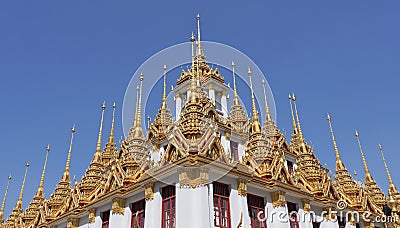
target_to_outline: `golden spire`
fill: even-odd
[[[193,31],[190,37],[190,39],[192,46],[191,44],[192,50],[192,66],[194,66],[194,45],[195,37],[193,33]]]
[[[0,211],[0,225],[4,223],[4,210],[7,197],[8,193],[8,191],[11,179],[12,179],[11,175],[9,175],[8,178],[8,180],[6,189],[3,200]]]
[[[359,137],[359,134],[357,130],[355,132],[356,139],[357,137],[358,144],[362,158],[365,171],[365,181],[368,182],[372,182],[374,181],[369,171],[364,154],[362,148]]]
[[[140,127],[141,129],[142,115],[141,117],[142,109],[142,92],[143,80],[144,78],[143,73],[141,73],[140,78],[140,83],[139,96],[139,100],[137,114],[137,127]]]
[[[336,158],[336,173],[339,170],[344,170],[345,168],[343,163],[340,157],[339,151],[337,145],[334,134],[333,129],[331,122],[331,118],[329,114],[327,114],[327,119],[329,124],[332,140],[335,152]]]
[[[298,130],[297,132],[297,125],[295,120],[293,107],[292,103],[293,99],[291,94],[289,94],[288,99],[289,97],[290,105],[292,120],[293,127],[294,131],[294,134],[297,134]]]
[[[197,14],[197,31],[198,29],[197,34],[198,32],[197,37],[198,37],[197,46],[198,50],[197,51],[197,55],[201,55],[202,54],[201,51],[202,53],[201,46],[200,31],[200,16],[201,15]]]
[[[232,60],[232,72],[233,76],[234,92],[234,105],[240,105],[239,98],[237,90],[236,80],[235,69],[235,64]]]
[[[270,122],[271,120],[272,122],[272,120],[269,108],[266,94],[265,85],[265,81],[263,78],[262,83],[263,89],[265,102],[266,108],[265,106],[266,110],[266,120]]]
[[[30,162],[28,162],[25,164],[25,168],[26,167],[24,176],[20,192],[19,197],[17,203],[15,207],[15,209],[20,211],[21,213],[22,211],[22,201],[24,190],[25,184],[28,168],[30,166]]]
[[[396,189],[395,185],[394,184],[388,168],[383,152],[383,148],[381,144],[379,144],[379,149],[381,153],[385,168],[388,178],[389,182],[389,187],[392,189]]]
[[[76,130],[74,125],[71,129],[71,136],[69,148],[68,153],[67,160],[64,173],[62,178],[63,180],[64,181],[70,183],[70,165],[72,149],[73,142],[74,136],[74,134]]]
[[[164,78],[163,90],[162,105],[162,109],[166,109],[167,107],[167,96],[166,85],[167,87],[166,82],[166,73],[167,67],[165,64],[163,68],[164,70],[164,76],[163,80]]]
[[[101,116],[100,127],[99,131],[97,144],[96,149],[96,154],[98,154],[99,155],[101,151],[102,136],[102,132],[104,119],[104,111],[106,107],[105,101],[104,103],[103,101],[102,108],[102,112]]]
[[[249,66],[248,68],[248,73],[250,80],[250,87],[251,91],[252,105],[253,121],[252,132],[261,132],[261,126],[259,122],[258,115],[258,110],[257,112],[255,101],[253,88],[252,81],[252,72]]]
[[[133,128],[135,128],[137,124],[137,115],[138,111],[139,99],[139,84],[136,88],[136,97],[135,112],[133,126]]]
[[[292,99],[294,104],[294,108],[296,116],[297,123],[298,129],[298,131],[302,140],[304,141],[303,135],[302,132],[300,123],[299,119],[299,115],[297,109],[296,101],[296,97],[294,93],[292,95]]]
[[[111,127],[110,134],[109,138],[108,143],[115,143],[114,136],[114,132],[115,118],[116,104],[114,101],[113,106],[112,121]]]
[[[46,151],[45,160],[42,173],[40,181],[39,187],[36,194],[36,197],[45,198],[44,193],[43,187],[44,183],[44,179],[47,165],[48,158],[48,154],[50,150],[50,146],[49,144],[46,148]]]

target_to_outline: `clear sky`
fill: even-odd
[[[397,102],[400,70],[400,13],[400,3],[396,1],[254,1],[250,2],[240,1],[97,1],[0,1],[0,101],[1,105],[0,124],[1,129],[0,194],[2,200],[8,173],[12,172],[13,178],[6,206],[6,217],[15,205],[21,185],[25,161],[31,161],[24,198],[25,208],[37,190],[43,164],[46,144],[51,144],[45,187],[46,198],[52,193],[61,176],[64,168],[70,135],[70,127],[76,123],[77,129],[72,156],[71,173],[80,179],[92,158],[95,149],[100,116],[100,105],[104,99],[108,103],[104,131],[107,139],[111,120],[111,103],[117,101],[116,131],[117,139],[122,135],[121,120],[121,107],[125,90],[133,73],[145,60],[158,51],[175,44],[187,41],[191,31],[196,30],[195,15],[200,12],[202,19],[202,39],[228,44],[242,51],[252,58],[268,78],[277,106],[278,126],[290,135],[291,130],[290,111],[287,96],[289,92],[296,92],[303,131],[307,141],[315,146],[315,152],[322,163],[334,168],[335,158],[326,117],[327,111],[331,114],[340,152],[347,168],[358,172],[357,179],[363,179],[364,173],[354,131],[358,128],[371,173],[386,194],[387,178],[377,146],[382,143],[395,183],[400,186],[400,173],[396,164],[400,158],[398,144],[399,113],[400,109]]]

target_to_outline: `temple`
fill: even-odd
[[[332,139],[336,165],[333,176],[327,168],[322,166],[314,152],[314,148],[308,144],[301,125],[298,101],[294,94],[288,95],[293,127],[290,140],[282,133],[272,118],[268,104],[264,81],[254,81],[252,69],[248,68],[248,76],[250,80],[251,110],[249,117],[240,98],[236,83],[235,65],[232,61],[233,93],[233,105],[229,108],[227,93],[230,88],[219,71],[208,64],[200,41],[200,17],[197,16],[197,36],[191,34],[192,50],[191,66],[177,77],[177,85],[172,91],[175,97],[175,107],[167,107],[167,66],[161,66],[164,70],[162,91],[159,110],[145,132],[143,124],[142,97],[145,74],[141,74],[137,90],[134,120],[126,138],[117,144],[114,138],[115,112],[117,105],[113,103],[111,130],[106,144],[102,146],[104,117],[107,105],[102,103],[97,144],[91,161],[81,180],[71,184],[70,169],[75,127],[71,128],[71,137],[64,170],[60,171],[60,180],[49,198],[45,198],[43,186],[50,147],[47,148],[42,174],[37,192],[25,210],[22,206],[28,163],[17,203],[9,216],[4,218],[4,209],[11,177],[9,178],[0,213],[0,227],[9,228],[19,227],[60,228],[189,228],[219,227],[224,228],[248,227],[257,228],[312,228],[361,227],[365,228],[386,227],[399,227],[400,194],[391,177],[381,146],[379,146],[390,186],[387,195],[380,189],[369,170],[359,134],[355,133],[365,171],[364,183],[357,182],[346,168],[346,164],[341,158],[334,133],[331,115],[327,116],[329,129]],[[252,83],[263,83],[266,108],[257,109]],[[361,218],[365,211],[369,213],[368,219]],[[171,108],[175,108],[176,115],[172,116]],[[265,112],[265,119],[261,118],[260,112]],[[360,214],[359,219],[354,212]]]

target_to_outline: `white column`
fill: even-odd
[[[230,142],[227,138],[226,140],[226,135],[222,135],[221,138],[221,143],[224,149],[225,153],[231,152],[230,151]],[[230,154],[229,155],[230,157]]]
[[[176,113],[175,111],[176,115],[176,120],[178,120],[181,112],[182,106],[182,99],[180,95],[178,93],[176,96]]]
[[[154,194],[154,198],[151,200],[146,200],[145,213],[146,216],[145,221],[145,226],[143,227],[148,228],[161,227],[161,221],[162,199],[161,195],[159,191],[155,191]]]
[[[242,161],[242,158],[244,154],[244,145],[240,143],[238,143],[238,152],[239,160]]]
[[[321,222],[320,227],[321,228],[339,228],[338,222],[337,220],[333,221],[334,220],[327,220],[325,219]]]
[[[209,85],[209,97],[212,101],[215,105],[215,90],[213,86],[211,85]]]
[[[223,114],[224,117],[227,117],[228,115],[227,100],[227,98],[225,92],[222,92],[221,101],[221,107]]]
[[[208,195],[208,186],[199,186],[195,188],[189,187],[180,187],[178,183],[176,186],[176,228],[185,228],[189,227],[194,228],[199,228],[210,227],[209,212],[210,208],[211,208]]]

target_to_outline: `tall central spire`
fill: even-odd
[[[201,15],[197,14],[197,39],[198,37],[197,44],[197,56],[203,55],[201,45],[200,27],[200,16]]]
[[[258,116],[258,112],[256,108],[256,105],[255,100],[253,87],[252,80],[252,72],[249,66],[248,68],[248,74],[250,81],[251,96],[252,102],[252,108],[253,120],[252,129],[252,133],[259,132],[261,132],[261,127]]]
[[[26,169],[25,167],[25,172],[21,188],[18,200],[16,205],[15,208],[17,210],[20,212],[22,212],[22,202],[24,191],[26,179],[28,168],[30,166],[30,162],[27,162],[25,165]]]
[[[333,129],[331,122],[331,117],[328,113],[327,115],[327,119],[329,124],[332,140],[336,157],[336,172],[338,172],[340,170],[344,170],[345,168],[343,163],[340,157],[339,151],[337,145],[334,134]]]
[[[293,129],[293,134],[296,135],[297,135],[298,131],[297,129],[297,125],[295,120],[294,111],[292,103],[293,99],[291,94],[289,94],[288,99],[289,97],[290,105],[292,119]]]
[[[49,144],[46,148],[46,151],[45,160],[41,177],[39,187],[36,194],[36,197],[44,199],[45,198],[44,193],[43,184],[44,186],[44,180],[47,164],[48,158],[48,154],[50,150],[50,146]]]
[[[364,154],[362,148],[359,137],[359,134],[357,130],[355,131],[355,135],[357,139],[360,152],[362,157],[365,173],[365,181],[368,182],[372,182],[374,181],[369,171]]]
[[[65,169],[62,179],[62,180],[66,182],[71,183],[70,178],[70,165],[71,159],[72,147],[73,143],[74,135],[76,129],[75,128],[75,124],[71,129],[71,136],[69,148],[67,158]]]
[[[8,191],[11,179],[12,179],[11,175],[9,175],[8,178],[8,180],[6,189],[3,200],[0,211],[0,225],[4,223],[4,213],[5,205],[8,193]]]

